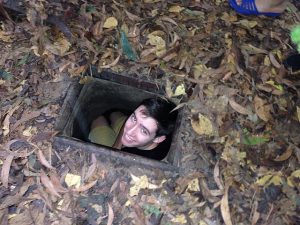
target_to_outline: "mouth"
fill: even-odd
[[[126,134],[124,134],[124,138],[126,142],[130,143],[134,142],[134,139],[128,135]]]

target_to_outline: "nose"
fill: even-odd
[[[127,134],[131,136],[135,136],[136,131],[138,126],[138,124],[133,124],[132,126],[128,127]]]

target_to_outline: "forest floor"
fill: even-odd
[[[194,224],[198,225],[239,224],[300,224],[300,205],[300,77],[285,68],[282,63],[286,57],[296,51],[290,39],[290,30],[295,24],[300,23],[299,1],[291,1],[283,14],[273,18],[240,15],[230,8],[227,0],[164,1],[160,0],[92,1],[82,0],[57,1],[34,0],[20,2],[22,11],[18,12],[0,7],[0,15],[3,19],[0,30],[0,46],[1,50],[0,67],[0,153],[1,178],[0,195],[0,224],[120,224],[157,225]],[[126,166],[108,161],[101,161],[96,155],[82,149],[66,149],[62,151],[53,147],[53,137],[57,134],[55,123],[60,115],[62,105],[71,83],[77,81],[83,84],[90,81],[90,77],[84,75],[93,65],[99,72],[108,70],[165,85],[166,96],[178,103],[178,108],[185,109],[181,132],[177,140],[185,154],[181,159],[179,171],[150,170],[134,164]]]

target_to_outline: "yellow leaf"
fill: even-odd
[[[3,165],[3,162],[0,158],[0,165]]]
[[[158,186],[153,184],[149,183],[148,178],[146,175],[144,175],[140,177],[134,176],[136,175],[131,174],[132,180],[134,184],[130,189],[130,191],[129,195],[132,197],[138,195],[140,189],[144,189],[148,188],[149,189],[153,189],[158,188]]]
[[[166,44],[165,40],[161,37],[155,34],[158,32],[153,32],[149,34],[148,33],[147,39],[148,37],[148,41],[150,44],[155,46],[156,55],[159,57],[164,55],[166,52]]]
[[[205,74],[208,69],[207,69],[206,65],[202,64],[197,64],[193,66],[193,74],[195,79],[198,79],[201,75],[202,77],[204,73]]]
[[[300,123],[300,107],[297,106],[297,116]]]
[[[300,169],[297,170],[292,172],[294,173],[291,174],[291,176],[292,176],[296,178],[300,178]]]
[[[2,40],[4,42],[8,42],[8,43],[12,42],[12,40],[10,34],[7,33],[7,32],[0,30],[0,40]]]
[[[131,201],[130,200],[126,200],[128,201],[125,203],[125,206],[130,206],[131,205]]]
[[[271,64],[270,60],[268,56],[265,56],[264,61],[264,65],[266,66],[270,66]]]
[[[27,137],[30,137],[37,133],[37,128],[35,127],[29,126],[28,128],[23,131],[23,135]]]
[[[79,188],[80,186],[81,180],[81,176],[73,174],[68,173],[67,175],[66,173],[65,179],[65,183],[66,183],[68,187],[74,186],[75,188]]]
[[[280,50],[278,50],[277,49],[276,54],[279,59],[280,60],[284,59],[283,58],[282,54]]]
[[[290,187],[294,187],[295,186],[293,181],[293,177],[289,176],[287,179],[287,183]]]
[[[9,220],[17,216],[19,214],[9,214],[8,217]]]
[[[106,28],[113,28],[117,26],[118,24],[118,22],[116,18],[114,17],[108,17],[105,21],[103,27]]]
[[[181,215],[178,215],[170,221],[173,221],[171,222],[183,224],[187,223],[187,221],[184,214],[179,214]]]
[[[173,97],[174,97],[186,94],[185,89],[185,88],[184,84],[181,84],[177,86],[174,95],[173,93]]]
[[[283,86],[279,84],[277,86],[273,80],[269,80],[271,81],[267,81],[266,83],[281,91],[283,91]]]
[[[292,155],[293,151],[293,150],[292,146],[289,146],[285,152],[279,156],[278,156],[273,160],[276,161],[284,161],[286,160]]]
[[[239,23],[243,26],[250,29],[255,27],[256,25],[257,27],[257,22],[255,21],[251,21],[244,19],[242,20],[240,20]]]
[[[192,180],[188,183],[187,190],[194,191],[200,191],[199,183],[198,178],[196,178]]]
[[[172,6],[169,8],[169,12],[174,13],[179,13],[185,9],[186,8],[177,5],[176,6]]]
[[[145,175],[143,175],[140,179],[138,185],[141,187],[139,188],[143,188],[143,189],[148,187],[149,186],[148,177]]]
[[[207,225],[207,224],[204,220],[200,220],[198,225]]]
[[[282,178],[280,173],[278,173],[274,175],[270,174],[264,176],[255,182],[260,186],[264,186],[266,187],[272,184],[274,184],[276,186],[281,185],[283,182]]]
[[[299,180],[300,176],[300,169],[297,170],[293,172],[292,173],[287,179],[287,182],[289,186],[293,187],[296,185],[294,185],[295,183],[294,178],[298,178]]]
[[[45,49],[48,50],[42,54],[47,54],[47,51],[50,52],[53,54],[57,55],[62,56],[68,51],[71,45],[71,43],[62,36],[63,37],[58,38],[53,44],[51,43],[50,42],[45,44]]]
[[[198,115],[198,120],[196,120],[192,119],[191,122],[193,128],[195,132],[199,134],[200,135],[205,135],[212,136],[215,132],[212,124],[209,118],[208,118],[200,113]]]
[[[228,22],[236,22],[237,20],[237,16],[234,14],[230,14],[230,15],[226,12],[224,12],[221,18],[223,21]]]
[[[227,48],[231,48],[232,44],[232,40],[231,35],[230,33],[225,33],[225,42],[227,46]],[[234,63],[234,56],[231,55],[233,54],[229,54],[228,57],[227,62],[230,63]]]
[[[268,175],[266,175],[261,178],[255,182],[259,185],[262,186],[263,186],[271,179],[272,175],[270,174]]]
[[[277,186],[283,183],[281,176],[277,175],[274,175],[268,183],[268,187],[270,184],[275,184],[273,185]]]

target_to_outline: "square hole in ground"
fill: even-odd
[[[59,135],[55,138],[55,142],[59,144],[68,144],[74,147],[90,149],[95,152],[100,151],[106,153],[110,152],[109,157],[121,158],[136,161],[137,157],[139,162],[149,164],[149,159],[118,150],[108,147],[89,143],[88,135],[90,131],[91,123],[99,116],[115,110],[117,110],[129,115],[136,109],[144,99],[156,97],[162,97],[163,89],[154,83],[108,72],[103,72],[97,77],[92,79],[84,85],[74,83],[70,89],[63,105],[61,116],[57,122],[57,130],[60,131]],[[181,114],[180,110],[177,117],[176,125],[172,135],[169,140],[165,141],[163,147],[166,151],[161,153],[165,156],[164,161],[171,163],[176,165],[180,154],[180,147],[177,142],[177,137],[179,133]],[[159,165],[158,160],[154,165]]]

